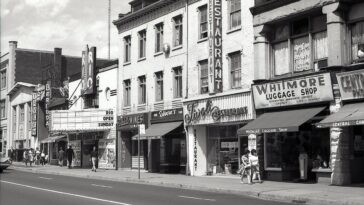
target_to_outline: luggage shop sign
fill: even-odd
[[[253,95],[256,109],[257,109],[286,106],[301,104],[313,103],[333,100],[333,94],[331,80],[329,73],[323,73],[321,74],[313,75],[296,78],[288,79],[262,84],[257,84],[252,86],[253,91]]]

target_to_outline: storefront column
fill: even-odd
[[[261,177],[263,177],[264,169],[264,134],[260,134],[256,136],[256,148],[259,161],[259,165]]]
[[[345,42],[346,36],[346,27],[344,18],[347,7],[342,3],[336,2],[338,3],[329,4],[322,7],[322,12],[327,15],[327,23],[328,57],[328,66],[338,66],[345,65],[347,60],[346,56],[348,55]]]
[[[330,128],[330,144],[331,148],[330,159],[330,166],[332,169],[331,184],[336,185],[346,185],[351,183],[350,164],[350,150],[349,146],[350,140],[349,128]]]
[[[266,35],[268,33],[269,27],[266,25],[262,25],[258,26],[254,26],[254,48],[255,52],[254,59],[254,68],[255,66],[254,73],[254,79],[260,79],[258,80],[264,79],[268,79],[269,77],[269,73],[267,67],[269,67],[269,46],[268,41]]]

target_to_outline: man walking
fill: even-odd
[[[58,154],[59,165],[62,167],[63,166],[64,156],[64,152],[62,147],[61,146],[59,153],[58,152],[59,156]]]
[[[66,151],[68,162],[68,168],[70,169],[72,164],[72,160],[74,157],[74,152],[71,145],[69,145],[69,147]]]

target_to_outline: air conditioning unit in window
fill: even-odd
[[[328,62],[327,59],[324,59],[320,60],[314,62],[314,67],[315,71],[319,71],[320,69],[328,66]]]

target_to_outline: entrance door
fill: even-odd
[[[95,145],[97,150],[98,144],[96,140],[84,140],[82,146],[82,167],[85,168],[91,168],[92,166],[91,157],[90,155],[92,150]]]

